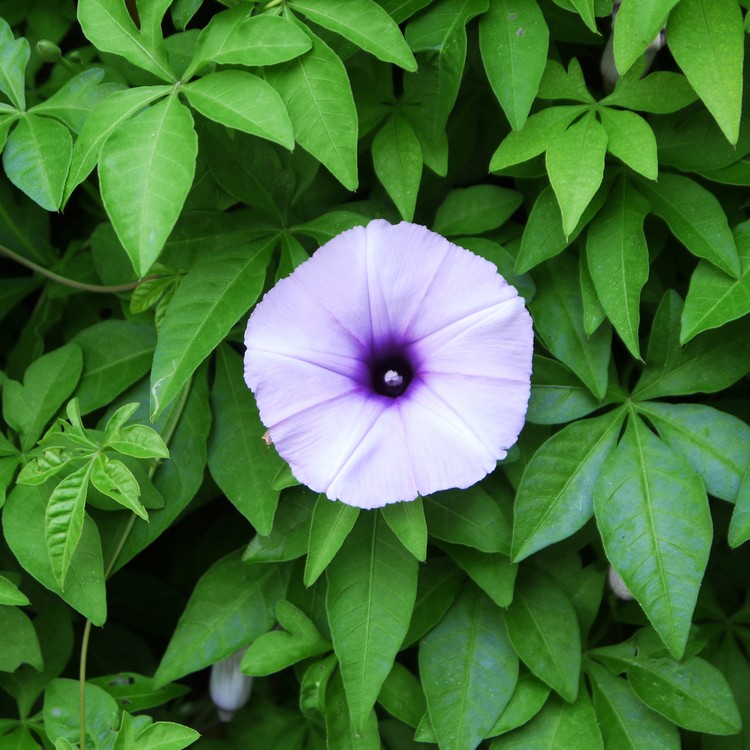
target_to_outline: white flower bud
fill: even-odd
[[[209,690],[211,698],[217,709],[219,719],[224,722],[230,721],[233,717],[235,712],[246,704],[250,696],[252,685],[252,677],[244,674],[240,670],[240,664],[246,649],[242,649],[216,663],[211,667]]]
[[[608,584],[615,595],[620,599],[626,601],[630,601],[634,599],[634,597],[618,572],[611,565],[608,572]]]

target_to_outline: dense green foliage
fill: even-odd
[[[0,282],[2,421],[0,432],[0,748],[94,748],[100,750],[351,749],[648,750],[750,748],[750,602],[746,601],[750,521],[750,244],[750,126],[743,110],[745,0],[623,0],[614,24],[612,0],[270,0],[0,0]],[[335,503],[299,485],[264,436],[255,402],[242,377],[241,339],[248,313],[263,293],[335,234],[376,217],[420,222],[492,261],[526,299],[537,335],[528,423],[507,459],[480,484],[369,512]],[[250,702],[220,725],[209,697],[207,668],[240,651],[242,672],[256,676]]]

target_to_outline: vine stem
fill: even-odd
[[[84,626],[79,661],[79,716],[80,750],[85,750],[85,690],[88,648],[92,626],[91,620],[87,618]],[[183,387],[180,397],[162,436],[165,444],[169,444],[176,430],[188,399],[192,382],[192,377]],[[123,529],[103,573],[104,581],[108,580],[131,532],[137,516],[131,513],[127,523]],[[154,462],[148,472],[149,479],[152,479],[161,462]]]
[[[150,280],[157,277],[153,275],[145,277],[143,279],[125,284],[108,286],[91,284],[74,280],[63,276],[43,267],[32,261],[16,253],[3,245],[0,245],[0,253],[35,272],[40,274],[55,282],[80,290],[97,293],[118,293],[133,290],[145,281]]]

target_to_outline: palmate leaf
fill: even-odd
[[[408,71],[415,71],[417,67],[416,61],[397,25],[384,9],[372,0],[294,0],[292,7],[307,17],[311,21],[348,39],[361,48],[383,61],[393,63]]]
[[[211,396],[213,421],[208,450],[208,464],[213,478],[230,501],[253,525],[260,534],[267,536],[271,531],[280,493],[272,487],[273,479],[284,464],[273,447],[268,447],[262,438],[266,428],[261,423],[256,404],[242,377],[243,367],[241,357],[225,345],[217,350],[215,378]]]
[[[643,223],[649,211],[649,204],[623,175],[617,182],[610,193],[607,203],[590,224],[586,244],[586,255],[588,267],[597,295],[605,312],[630,352],[636,359],[640,359],[639,331],[641,291],[649,277],[649,253],[643,228]]]
[[[658,172],[657,145],[654,133],[650,125],[639,115],[630,111],[604,107],[600,107],[598,111],[603,126],[607,134],[607,150],[637,172],[649,179],[653,180],[657,179]]]
[[[326,605],[334,648],[339,661],[352,723],[358,731],[365,725],[384,681],[390,672],[396,655],[406,635],[416,599],[418,562],[400,543],[378,513],[362,514],[333,561],[326,570],[327,584]]]
[[[744,41],[743,19],[739,4],[734,0],[683,0],[670,12],[668,37],[670,50],[691,84],[715,119],[729,142],[733,144],[738,142],[742,104]]]
[[[571,702],[575,700],[579,690],[581,662],[581,632],[576,612],[570,599],[564,591],[544,572],[522,566],[518,576],[513,601],[507,611],[505,619],[509,636],[515,650],[530,670],[566,700]]]
[[[45,515],[51,492],[49,485],[33,486],[17,485],[9,495],[3,510],[3,532],[9,547],[21,565],[44,586],[59,595],[67,604],[97,625],[104,625],[107,613],[101,542],[96,524],[89,518],[84,516],[82,531],[78,545],[73,553],[64,590],[57,582],[47,547],[45,532]]]
[[[146,521],[149,515],[139,499],[140,495],[140,486],[132,473],[124,463],[118,460],[108,459],[101,454],[94,460],[91,475],[91,482],[94,487],[104,494],[130,510]]]
[[[729,275],[712,264],[701,262],[692,275],[681,322],[680,340],[685,344],[701,332],[719,327],[730,321],[750,313],[750,225],[744,223],[735,228],[734,235],[742,271],[737,276]]]
[[[518,658],[514,652],[505,629],[502,611],[474,586],[467,586],[439,624],[422,640],[419,650],[419,667],[430,718],[438,742],[442,750],[459,750],[476,747],[488,733],[511,698],[518,678]]]
[[[30,49],[29,42],[24,38],[15,39],[12,29],[4,18],[0,18],[0,89],[20,111],[26,107],[25,91],[25,71],[30,55]]]
[[[84,523],[85,502],[89,481],[92,471],[92,462],[87,463],[63,479],[51,494],[46,511],[45,532],[51,565],[56,581],[62,590],[73,555],[80,540]]]
[[[157,78],[172,83],[177,78],[169,65],[166,50],[160,38],[155,37],[153,23],[147,24],[142,33],[137,29],[125,4],[114,0],[81,0],[77,6],[78,19],[84,33],[97,49],[122,56],[135,65],[154,74]],[[150,5],[164,8],[165,3],[153,1]],[[155,7],[151,19],[158,17]]]
[[[398,662],[395,662],[392,670],[384,682],[377,701],[390,714],[414,729],[418,727],[427,709],[425,697],[419,680],[413,675],[411,671]]]
[[[479,28],[480,34],[480,48],[484,67],[493,90],[514,131],[523,128],[535,97],[546,63],[549,41],[549,31],[543,15],[535,0],[525,0],[513,3],[508,0],[491,1],[488,11],[481,17]]]
[[[208,666],[240,649],[271,628],[274,622],[275,604],[284,597],[285,583],[277,565],[248,565],[242,562],[240,553],[232,553],[215,563],[199,580],[182,615],[154,677],[156,686],[162,686],[185,675]]]
[[[494,185],[479,185],[451,190],[437,209],[433,226],[434,231],[448,236],[480,234],[502,226],[513,214],[522,202],[522,195],[516,191]]]
[[[358,133],[357,114],[346,69],[338,56],[321,39],[309,32],[313,45],[310,51],[286,64],[269,69],[266,73],[267,80],[278,91],[285,103],[293,126],[296,141],[307,151],[326,166],[337,179],[349,190],[355,190],[358,184],[357,161],[357,139]]]
[[[193,82],[186,84],[182,89],[190,104],[199,112],[210,119],[232,128],[276,142],[292,151],[294,144],[292,125],[283,102],[274,88],[257,76],[239,70],[227,70],[209,74]]]
[[[414,501],[393,503],[382,508],[381,512],[388,525],[403,545],[420,562],[426,561],[427,551],[428,534],[422,499],[418,497]]]
[[[671,9],[677,4],[678,0],[655,0],[647,4],[638,3],[637,0],[623,0],[617,14],[613,37],[615,62],[619,76],[624,76],[638,59],[645,53],[646,49],[655,39],[664,26]]]
[[[558,199],[563,219],[563,228],[566,236],[573,232],[580,218],[601,184],[604,171],[604,158],[608,140],[606,131],[591,112],[580,121],[571,126],[563,133],[554,138],[547,149],[546,164],[550,182]]]
[[[247,6],[241,4],[213,16],[208,24],[202,31],[197,42],[194,57],[183,78],[187,79],[205,62],[214,62],[220,64],[236,64],[252,67],[279,64],[296,58],[312,48],[311,40],[304,30],[286,18],[267,14],[250,16]]]
[[[547,440],[533,455],[525,470],[516,496],[512,552],[516,562],[547,546],[570,536],[583,526],[593,516],[593,493],[602,465],[615,446],[624,416],[623,410],[614,410],[602,416],[570,424]]]
[[[191,113],[174,94],[119,125],[101,147],[99,166],[102,199],[117,234],[139,276],[144,276],[159,255],[178,218],[192,183],[198,146]]]
[[[736,246],[724,209],[714,195],[689,177],[666,173],[660,175],[657,182],[638,180],[639,188],[649,201],[654,212],[666,222],[674,235],[695,255],[709,261],[729,274],[739,276],[741,268]]]
[[[359,509],[340,502],[330,500],[321,494],[315,504],[310,526],[309,543],[304,575],[304,584],[309,587],[317,580],[338,552],[355,523],[359,515]]]
[[[213,253],[202,255],[185,277],[170,303],[160,330],[151,375],[152,418],[156,418],[173,401],[199,364],[213,351],[245,312],[253,305],[262,291],[267,263],[276,239],[272,237],[253,241],[241,246],[223,248]]]
[[[16,126],[9,135],[2,153],[3,166],[10,181],[43,208],[49,211],[56,211],[61,205],[64,185],[72,157],[72,138],[67,127],[56,120],[29,113],[18,121]]]
[[[621,443],[605,462],[594,495],[595,515],[608,558],[642,607],[672,655],[680,659],[684,652],[696,600],[707,562],[712,538],[712,524],[703,482],[684,458],[656,437],[639,417],[630,420]]]

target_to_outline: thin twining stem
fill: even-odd
[[[130,291],[134,289],[145,281],[155,278],[155,276],[149,276],[139,280],[125,284],[108,286],[92,284],[81,282],[65,277],[45,268],[22,256],[0,244],[0,253],[10,258],[20,264],[48,278],[53,281],[79,290],[97,293],[116,293]]]

